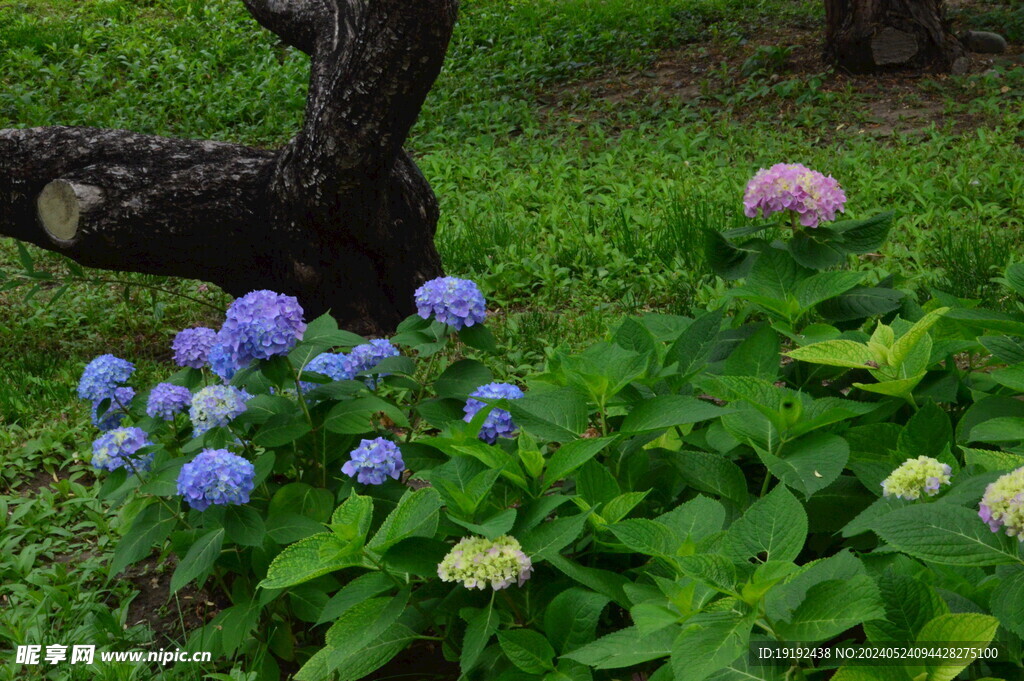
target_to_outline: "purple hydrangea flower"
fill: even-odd
[[[387,339],[375,339],[366,344],[359,345],[352,349],[343,361],[343,367],[348,379],[353,377],[360,371],[367,371],[373,368],[385,358],[400,355],[399,350]],[[374,378],[367,377],[364,382],[372,389],[376,387],[378,381]],[[379,374],[380,378],[389,374]]]
[[[328,377],[335,381],[352,379],[354,375],[346,369],[345,362],[347,358],[345,354],[325,352],[318,355],[305,366],[303,372],[310,372],[320,374]],[[302,392],[309,392],[317,388],[320,384],[311,382],[299,381]]]
[[[93,446],[92,464],[95,468],[112,471],[127,465],[129,469],[146,471],[151,466],[153,457],[152,453],[135,458],[135,454],[142,448],[154,444],[148,440],[147,433],[140,428],[131,427],[127,428],[116,428],[105,433],[94,441]]]
[[[198,437],[212,428],[226,425],[246,410],[246,402],[251,396],[246,392],[232,386],[214,385],[202,389],[192,397],[189,415],[194,429],[193,436]]]
[[[1002,476],[987,486],[979,506],[979,517],[988,524],[992,532],[997,532],[1002,528],[1008,536],[1016,536],[1020,542],[1024,542],[1024,466]]]
[[[192,401],[192,394],[188,388],[168,383],[159,383],[151,391],[147,405],[146,413],[151,417],[171,421],[177,413],[182,412],[190,406]]]
[[[770,168],[759,170],[747,185],[744,200],[745,214],[749,217],[755,217],[759,210],[764,217],[779,212],[791,210],[798,214],[800,223],[806,227],[817,227],[822,220],[834,220],[837,211],[843,212],[846,196],[835,179],[812,170],[800,164],[787,164],[779,163]]]
[[[218,342],[226,346],[234,356],[238,366],[246,366],[254,359],[266,359],[289,352],[300,340],[306,328],[303,318],[303,311],[296,298],[266,290],[257,290],[249,293],[233,302],[227,311],[225,321],[218,335]]]
[[[401,453],[397,445],[386,439],[380,437],[371,440],[363,439],[358,447],[350,453],[350,460],[342,466],[342,472],[351,477],[357,477],[358,483],[378,485],[383,484],[388,476],[397,480],[405,468]]]
[[[249,363],[241,364],[238,357],[233,353],[227,345],[218,342],[213,345],[208,355],[208,361],[212,371],[225,382],[230,381],[237,371]]]
[[[98,400],[93,403],[91,413],[92,424],[100,430],[108,431],[120,426],[126,414],[126,410],[135,396],[135,390],[130,387],[121,387],[115,389],[105,412],[101,417],[98,412],[99,407],[103,400]]]
[[[84,370],[78,386],[78,396],[82,399],[97,402],[110,397],[118,386],[128,380],[134,370],[134,364],[109,354],[104,354],[93,359]]]
[[[484,322],[486,317],[486,301],[475,283],[469,280],[452,277],[440,277],[427,282],[415,291],[415,300],[419,316],[427,320],[433,315],[438,321],[453,326],[456,330]]]
[[[194,509],[202,511],[213,504],[222,505],[239,505],[247,503],[254,487],[255,467],[251,462],[224,449],[204,449],[193,460],[182,467],[177,480],[177,491],[188,503]]]
[[[172,343],[172,348],[174,352],[174,360],[177,365],[197,369],[201,369],[206,365],[210,351],[216,341],[216,332],[212,329],[204,327],[198,327],[183,330],[178,333]]]
[[[471,394],[464,408],[464,421],[470,422],[473,418],[486,404],[474,398],[496,398],[517,399],[524,396],[522,390],[512,384],[504,383],[491,383],[480,387]],[[511,438],[515,436],[517,427],[512,420],[510,413],[506,410],[495,408],[487,416],[479,434],[479,439],[493,445],[499,437]]]

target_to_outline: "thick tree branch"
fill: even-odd
[[[252,16],[265,28],[276,34],[285,43],[307,54],[312,55],[317,43],[317,26],[326,16],[325,9],[321,0],[242,0]]]

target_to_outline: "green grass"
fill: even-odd
[[[747,224],[739,209],[744,184],[759,167],[794,160],[837,177],[847,193],[852,218],[892,209],[900,216],[877,269],[901,275],[911,287],[937,286],[962,296],[997,296],[987,280],[1007,260],[1024,256],[1024,146],[1024,70],[935,81],[928,86],[946,100],[945,113],[972,116],[966,130],[940,124],[882,138],[873,135],[867,98],[785,73],[783,52],[769,46],[756,50],[765,25],[810,27],[821,24],[821,2],[807,0],[465,0],[445,68],[408,143],[442,203],[437,243],[448,272],[478,279],[488,296],[502,353],[498,374],[507,379],[540,368],[555,346],[579,347],[600,336],[618,315],[652,309],[684,314],[717,300],[723,287],[702,262],[699,231]],[[185,326],[216,323],[211,311],[174,295],[108,283],[72,286],[52,303],[53,285],[26,299],[27,286],[0,293],[0,462],[10,510],[23,509],[18,528],[4,527],[3,589],[14,615],[0,632],[6,646],[42,639],[44,631],[120,633],[121,604],[129,588],[101,584],[103,546],[118,522],[95,497],[95,485],[84,483],[80,457],[93,437],[86,406],[74,396],[80,370],[92,356],[108,351],[138,364],[137,385],[148,385],[169,373],[169,344],[174,332]],[[0,126],[88,125],[271,146],[288,139],[301,124],[308,60],[258,27],[236,0],[22,0],[0,4]],[[607,72],[643,72],[662,49],[695,43],[757,57],[743,69],[713,65],[700,78],[701,99],[695,104],[652,93],[610,103],[578,84]],[[189,282],[100,273],[103,278],[156,285],[224,306],[226,297]],[[99,547],[77,576],[67,573],[57,556],[79,552],[88,544]],[[60,257],[30,248],[38,269],[68,277]],[[0,241],[0,272],[22,267],[15,246]],[[72,476],[21,495],[40,470]],[[44,527],[66,528],[76,536],[44,537]],[[69,600],[76,579],[84,586],[79,602]]]

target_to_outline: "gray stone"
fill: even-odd
[[[996,33],[983,31],[966,31],[959,36],[961,41],[968,51],[977,53],[992,54],[1001,54],[1005,52],[1007,48],[1007,43],[1004,37]]]

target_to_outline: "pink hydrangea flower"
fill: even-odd
[[[759,210],[764,217],[791,209],[798,215],[802,226],[816,228],[822,220],[834,220],[836,213],[844,211],[846,196],[836,180],[799,164],[781,164],[759,170],[747,185],[744,201],[746,217],[755,217]]]

